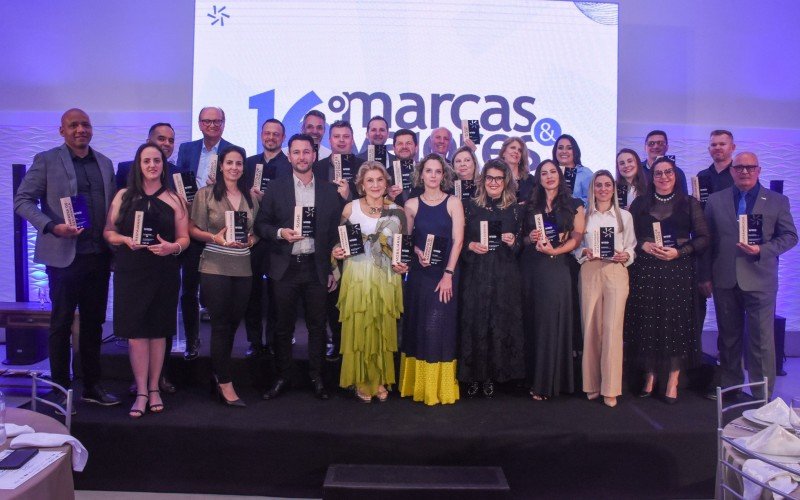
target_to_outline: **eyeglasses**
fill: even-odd
[[[218,126],[222,125],[225,121],[226,120],[220,119],[214,119],[216,120],[208,119],[203,119],[199,120],[202,125],[208,126],[213,125]]]
[[[653,176],[657,178],[664,177],[672,177],[674,174],[674,169],[671,168],[663,170],[653,172]]]
[[[666,145],[666,141],[662,141],[661,140],[657,141],[648,141],[647,144],[648,147],[662,146]]]
[[[487,184],[496,183],[500,184],[504,182],[505,178],[505,176],[493,176],[487,175],[483,177],[485,178],[484,179]]]
[[[733,169],[738,173],[742,173],[746,171],[749,172],[754,172],[761,167],[758,166],[760,165],[732,165],[731,169]]]

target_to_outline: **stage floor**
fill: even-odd
[[[579,395],[563,396],[548,402],[531,402],[524,389],[513,384],[502,387],[495,399],[462,399],[453,405],[429,407],[392,394],[388,403],[361,404],[347,391],[335,391],[330,401],[317,401],[307,387],[298,387],[274,401],[263,401],[260,396],[269,370],[270,359],[234,359],[234,378],[239,394],[249,405],[246,409],[228,408],[217,402],[210,394],[207,328],[204,324],[202,357],[190,363],[175,355],[171,361],[172,376],[181,385],[177,394],[164,396],[166,412],[133,420],[126,415],[133,397],[125,397],[122,406],[103,408],[79,403],[72,431],[91,452],[86,471],[75,475],[78,490],[138,491],[320,497],[327,467],[331,464],[487,465],[502,466],[515,498],[712,498],[715,467],[715,404],[693,390],[682,388],[678,404],[669,406],[655,398],[639,399],[626,393],[613,410]],[[111,389],[126,395],[130,378],[126,347],[112,342],[104,346],[104,369]],[[233,354],[240,357],[246,347],[241,330]],[[298,329],[297,356],[304,354],[305,334]],[[335,363],[328,363],[329,386],[335,386]]]

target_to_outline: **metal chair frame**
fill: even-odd
[[[742,477],[742,483],[747,480],[759,485],[763,488],[779,495],[784,495],[784,493],[744,472],[732,464],[724,460],[724,444],[726,443],[746,457],[760,460],[770,465],[793,474],[800,475],[800,469],[794,469],[785,464],[774,461],[758,453],[746,449],[730,438],[723,435],[724,417],[727,412],[739,408],[766,404],[768,400],[768,380],[766,376],[762,381],[743,384],[724,388],[716,387],[717,399],[717,451],[718,455],[717,466],[717,479],[716,498],[723,500],[732,497],[740,500],[744,498],[743,494],[736,491],[730,486],[724,483],[723,477],[726,470],[730,470],[736,475]],[[761,386],[763,398],[725,406],[723,404],[725,395],[745,388],[753,389]]]

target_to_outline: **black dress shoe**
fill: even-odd
[[[199,351],[200,343],[199,339],[189,342],[187,342],[186,349],[184,353],[184,359],[188,361],[196,359],[199,355]]]
[[[671,397],[664,395],[663,398],[663,402],[669,405],[673,405],[677,403],[678,399],[677,397]]]
[[[467,387],[467,388],[466,392],[467,396],[471,398],[476,396],[480,390],[480,383],[476,381],[472,381]]]
[[[264,347],[258,343],[252,342],[249,346],[245,353],[245,358],[252,358],[260,355],[264,351]]]
[[[489,398],[493,397],[495,391],[493,382],[490,380],[488,380],[483,383],[483,393],[485,397]]]
[[[312,384],[315,395],[318,399],[325,400],[329,399],[329,395],[321,379],[312,380]]]
[[[287,391],[289,387],[289,380],[282,378],[278,378],[271,388],[264,393],[262,397],[266,400],[276,399],[279,395]]]
[[[160,391],[169,394],[176,394],[177,390],[176,386],[172,383],[164,376],[162,375],[159,380],[159,387]]]
[[[89,388],[85,388],[81,396],[81,401],[96,404],[103,406],[111,406],[120,404],[119,398],[106,390],[101,384],[96,384]]]

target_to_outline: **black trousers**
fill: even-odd
[[[253,279],[250,297],[245,315],[245,323],[248,342],[258,345],[268,345],[272,343],[270,336],[275,324],[275,307],[272,301],[271,284],[269,278],[265,278],[265,274],[268,267],[268,253],[269,247],[266,240],[261,240],[251,248],[251,266],[253,274]],[[266,317],[266,329],[264,321]]]
[[[70,265],[64,268],[46,267],[48,277],[52,307],[49,340],[49,352],[52,380],[65,387],[70,387],[71,332],[76,306],[80,311],[79,354],[84,387],[89,389],[101,379],[100,354],[103,325],[107,306],[111,253],[102,254],[78,254]]]
[[[178,257],[182,278],[180,303],[187,346],[197,342],[199,335],[199,304],[198,293],[200,282],[200,274],[199,269],[200,257],[206,244],[192,239],[187,249]]]
[[[231,382],[231,355],[236,331],[242,319],[249,299],[252,277],[236,277],[201,273],[201,287],[205,303],[211,317],[211,352],[212,370],[216,374],[219,383],[226,383]]]
[[[292,363],[292,335],[297,316],[297,302],[302,299],[308,335],[309,374],[312,379],[320,379],[326,344],[326,320],[328,297],[327,287],[320,282],[313,259],[309,258],[301,262],[293,260],[282,279],[272,281],[275,303],[277,310],[277,322],[274,334],[274,344],[276,364],[279,374],[283,378],[288,378]]]

